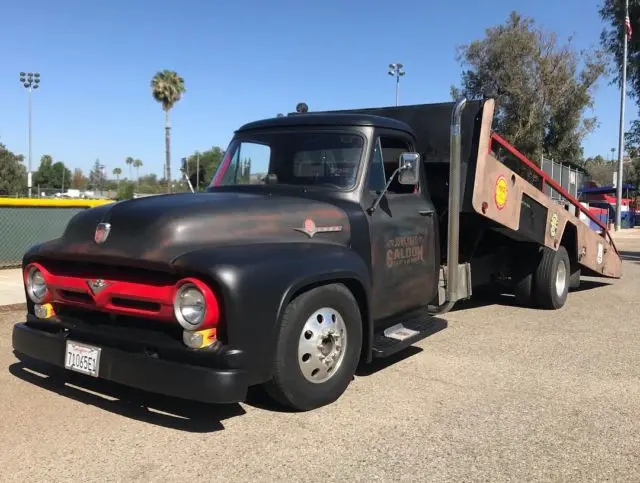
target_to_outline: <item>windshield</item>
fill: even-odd
[[[212,181],[211,186],[225,186],[243,184],[279,184],[309,186],[327,186],[348,189],[355,185],[364,143],[363,137],[357,134],[319,132],[282,131],[278,132],[248,133],[233,140],[226,152],[222,162]]]

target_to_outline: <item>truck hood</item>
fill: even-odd
[[[134,261],[154,264],[165,264],[190,251],[218,246],[266,243],[328,243],[346,245],[350,242],[350,226],[346,213],[332,204],[291,196],[260,194],[220,192],[193,194],[189,193],[152,196],[91,208],[76,215],[68,224],[62,236],[40,246],[38,254],[44,257],[80,261],[135,264]],[[110,231],[105,241],[99,245],[94,239],[98,223],[109,223]]]

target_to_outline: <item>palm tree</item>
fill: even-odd
[[[119,184],[119,176],[121,175],[122,171],[119,167],[117,167],[113,169],[113,173],[117,180],[118,186]]]
[[[143,166],[143,162],[139,159],[135,159],[133,163],[133,165],[137,172],[137,177],[139,182],[139,168]]]
[[[130,157],[127,157],[125,161],[125,163],[129,166],[130,176],[132,179],[132,173],[131,168],[132,170],[132,166],[134,163],[134,158]]]
[[[170,120],[169,113],[174,104],[179,101],[186,90],[184,84],[184,79],[178,75],[175,71],[168,70],[164,70],[156,73],[152,79],[151,84],[152,94],[155,100],[163,105],[162,107],[165,112],[165,147],[167,188],[169,193],[171,190],[170,148]]]

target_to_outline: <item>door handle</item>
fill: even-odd
[[[432,216],[434,212],[431,210],[419,210],[418,213],[422,216]]]

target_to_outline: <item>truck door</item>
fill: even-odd
[[[403,311],[425,306],[435,298],[438,284],[436,262],[435,210],[433,205],[418,186],[402,185],[396,179],[391,184],[388,191],[373,214],[369,214],[373,281],[372,292],[372,315],[376,321]],[[413,151],[411,137],[393,132],[389,134],[382,132],[377,138],[369,169],[368,186],[363,197],[364,203],[372,203],[398,165],[400,153]]]

